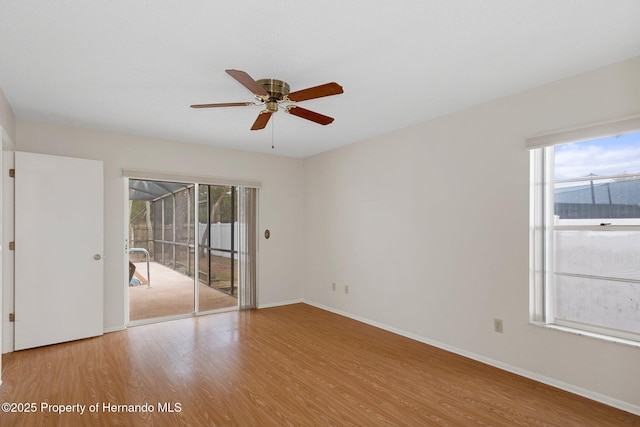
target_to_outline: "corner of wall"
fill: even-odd
[[[0,126],[3,127],[10,140],[14,142],[16,141],[16,118],[15,114],[4,93],[0,86]]]

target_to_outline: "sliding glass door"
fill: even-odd
[[[206,311],[219,308],[222,303],[219,293],[238,299],[237,282],[238,277],[237,270],[237,202],[236,187],[228,186],[200,185],[199,190],[199,279],[201,283],[218,292],[201,293],[199,301],[200,311]]]
[[[248,191],[255,194],[257,190],[225,185],[210,185],[129,179],[129,243],[129,318],[132,322],[203,313],[237,308],[239,296],[248,289],[253,289],[248,298],[254,303],[242,308],[251,308],[255,306],[255,274],[247,275],[245,266],[240,273],[240,265],[248,262],[255,267],[255,244],[246,248],[248,242],[255,241],[255,216],[251,227],[247,227],[243,195]],[[241,224],[237,219],[240,213],[243,219]],[[249,211],[255,210],[255,201]],[[247,239],[247,233],[253,236]]]
[[[193,246],[195,238],[195,230],[193,218],[194,204],[193,198],[194,184],[189,184],[153,181],[130,180],[129,201],[130,210],[129,221],[129,275],[128,279],[129,311],[129,321],[134,322],[188,315],[193,314],[195,296],[193,276]]]

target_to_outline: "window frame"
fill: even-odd
[[[560,223],[554,222],[554,148],[559,145],[640,131],[640,115],[613,121],[545,134],[527,139],[526,144],[530,152],[530,318],[532,324],[582,335],[640,347],[640,333],[622,331],[602,326],[555,318],[555,285],[554,230],[604,231],[640,230],[640,220],[616,220],[615,223],[604,226],[597,220],[564,220]],[[636,283],[640,281],[621,279],[625,281]]]

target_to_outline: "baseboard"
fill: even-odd
[[[268,308],[282,306],[295,304],[299,303],[303,303],[305,301],[302,299],[298,299],[294,300],[284,301],[274,303],[264,304],[260,304],[258,305],[258,309]]]
[[[114,327],[106,328],[103,329],[103,333],[108,333],[120,331],[125,330],[126,328],[123,324],[122,326],[118,326]]]
[[[640,406],[635,405],[586,389],[529,371],[480,355],[457,348],[441,342],[424,337],[378,322],[308,300],[302,300],[303,303],[382,329],[444,350],[457,354],[523,377],[593,400],[618,409],[640,416]]]

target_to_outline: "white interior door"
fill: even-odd
[[[100,335],[103,330],[103,166],[100,161],[19,152],[15,152],[15,350],[40,346]]]

